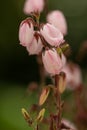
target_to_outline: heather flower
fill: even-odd
[[[62,12],[58,10],[57,10],[50,12],[47,16],[47,22],[51,24],[52,24],[61,31],[61,34],[62,32],[65,36],[67,33],[67,25],[66,20]]]
[[[24,13],[26,14],[35,13],[39,13],[43,11],[44,5],[44,0],[26,0],[24,7]]]
[[[27,50],[28,51],[30,55],[39,54],[41,51],[43,47],[43,45],[38,32],[35,32],[35,33],[31,42],[26,46]]]
[[[76,126],[71,122],[68,120],[64,118],[62,118],[61,123],[62,123],[67,127],[71,129],[69,130],[77,130]],[[61,130],[65,130],[67,129],[63,129]]]
[[[27,46],[30,42],[31,44],[31,42],[33,38],[34,30],[32,22],[27,19],[23,21],[22,21],[19,28],[19,36],[20,44],[23,46]]]
[[[60,45],[63,41],[63,36],[61,32],[59,31],[61,30],[56,29],[56,27],[48,23],[44,25],[43,26],[40,31],[42,36],[43,36],[46,41],[52,46],[55,46],[56,47]]]
[[[46,51],[42,53],[42,60],[45,68],[47,72],[53,75],[59,74],[61,71],[64,65],[63,61],[64,55],[62,54],[60,58],[60,56],[56,51],[54,48],[52,49],[44,50]]]
[[[76,89],[78,87],[80,87],[78,86],[82,84],[82,82],[81,71],[78,65],[74,64],[66,64],[66,65],[63,69],[63,70],[66,74],[66,81],[68,86],[67,87],[72,90]]]

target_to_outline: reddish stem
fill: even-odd
[[[55,75],[55,82],[56,94],[55,92],[56,101],[58,108],[58,117],[57,126],[59,130],[60,130],[61,122],[61,95],[59,91],[58,84],[59,80],[59,76],[57,75]]]

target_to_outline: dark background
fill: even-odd
[[[38,70],[38,65],[34,56],[33,57],[29,56],[25,48],[19,45],[18,33],[19,29],[20,22],[27,17],[23,12],[23,8],[24,2],[26,0],[1,0],[0,3],[0,130],[32,130],[27,124],[23,118],[22,114],[21,113],[21,108],[25,107],[28,111],[29,109],[33,103],[38,103],[38,98],[37,93],[28,93],[28,83],[31,81],[39,81],[40,79],[39,73]],[[83,74],[83,78],[84,84],[87,84],[87,50],[81,62],[76,61],[76,56],[81,45],[83,41],[87,40],[87,0],[49,0],[48,9],[49,10],[60,9],[64,14],[66,18],[68,26],[68,34],[65,38],[66,40],[70,45],[72,50],[71,54],[69,58],[78,63],[81,67],[84,73]],[[77,114],[73,111],[73,107],[72,110],[67,109],[67,112],[65,112],[67,119],[71,119],[72,121],[73,116]],[[73,106],[74,108],[73,102],[75,101],[71,101],[74,99],[71,92],[68,96],[65,92],[67,98],[70,102],[68,106],[72,107]],[[43,13],[41,19],[41,21],[45,20],[45,13]],[[83,91],[87,92],[87,88]],[[66,100],[65,98],[64,101]]]
[[[27,83],[33,80],[35,81],[39,81],[39,79],[38,66],[36,62],[36,58],[28,55],[28,54],[24,47],[20,46],[19,44],[18,35],[19,25],[21,21],[27,17],[23,12],[23,8],[24,0],[8,0],[4,1],[2,0],[0,3],[0,80],[2,81],[6,81],[23,83]],[[77,53],[80,46],[83,41],[87,40],[87,0],[75,0],[77,1],[71,0],[49,0],[48,9],[51,10],[57,9],[62,10],[66,18],[68,26],[68,34],[65,38],[66,40],[70,45],[72,50],[72,54],[70,58],[75,61],[75,58]],[[81,64],[80,62],[81,67],[86,69],[87,63],[87,54]],[[45,18],[45,12],[44,14],[43,12],[41,21],[42,20]]]

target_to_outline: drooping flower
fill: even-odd
[[[43,26],[40,31],[42,36],[43,36],[46,41],[52,46],[55,46],[56,47],[60,45],[64,40],[63,39],[63,34],[59,31],[61,30],[56,29],[56,27],[48,23],[44,25]]]
[[[34,30],[32,22],[27,19],[23,21],[22,21],[19,28],[19,37],[20,43],[22,46],[26,46],[31,42],[33,38]]]
[[[26,0],[24,7],[24,13],[29,15],[31,13],[39,13],[43,11],[44,5],[44,0]]]
[[[67,33],[67,25],[65,17],[62,12],[58,10],[55,10],[51,12],[47,15],[47,22],[52,24],[61,31],[61,34],[62,32],[65,36]]]
[[[77,89],[79,86],[80,85],[82,84],[82,80],[81,71],[78,65],[76,64],[71,63],[67,63],[63,69],[63,72],[65,72],[66,76],[67,88],[73,90]]]
[[[43,45],[39,35],[39,32],[35,32],[32,40],[26,47],[28,52],[29,52],[30,55],[39,54],[41,51],[43,47]]]
[[[54,48],[52,49],[44,50],[46,51],[42,53],[42,60],[45,68],[47,72],[53,75],[59,74],[61,72],[64,65],[63,61],[64,55],[62,54],[60,58],[60,56],[56,51]]]
[[[61,123],[62,123],[67,127],[71,129],[69,130],[77,130],[76,126],[71,122],[68,120],[64,118],[62,118]],[[63,129],[61,130],[65,130],[67,129]]]

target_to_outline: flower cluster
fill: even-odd
[[[24,12],[29,15],[29,17],[22,21],[19,28],[19,36],[20,44],[26,48],[30,55],[37,55],[42,54],[42,60],[45,68],[47,72],[53,75],[59,74],[61,71],[64,65],[66,60],[65,61],[65,56],[63,54],[61,49],[61,53],[57,52],[57,48],[60,48],[60,46],[64,41],[64,35],[66,34],[67,30],[66,22],[65,21],[64,17],[62,13],[58,11],[54,11],[48,14],[47,19],[48,22],[44,24],[39,24],[40,13],[41,13],[44,7],[44,0],[26,0],[24,7]],[[56,16],[58,22],[55,22],[55,21],[54,17]],[[62,27],[60,26],[63,25]],[[38,3],[39,1],[39,5]]]
[[[45,69],[49,74],[53,76],[55,85],[50,85],[44,86],[40,96],[38,105],[35,106],[37,107],[42,106],[46,101],[50,93],[55,99],[55,108],[56,112],[54,113],[50,113],[50,117],[47,120],[49,125],[50,130],[66,130],[68,129],[73,130],[71,129],[76,130],[76,129],[73,124],[66,120],[67,119],[62,119],[62,115],[63,103],[61,99],[61,95],[64,91],[66,87],[66,82],[68,86],[71,85],[71,89],[74,90],[75,90],[79,87],[82,82],[81,79],[81,75],[79,67],[75,65],[73,65],[67,62],[66,64],[66,58],[62,51],[66,50],[67,46],[65,43],[64,36],[67,35],[67,24],[64,16],[62,12],[58,10],[55,10],[47,14],[46,20],[47,22],[43,24],[41,23],[40,22],[40,14],[43,10],[45,5],[45,0],[26,0],[24,7],[24,13],[28,15],[29,17],[22,21],[19,28],[19,37],[20,45],[24,46],[30,55],[40,55],[42,59],[41,60],[43,64]],[[35,129],[38,130],[38,125],[43,119],[45,111],[45,108],[41,109],[38,115],[38,116],[35,117],[35,121],[32,116],[30,116],[28,112],[23,108],[22,111],[23,116],[30,126],[34,126],[34,122],[35,124]],[[52,90],[52,94],[51,92]]]

